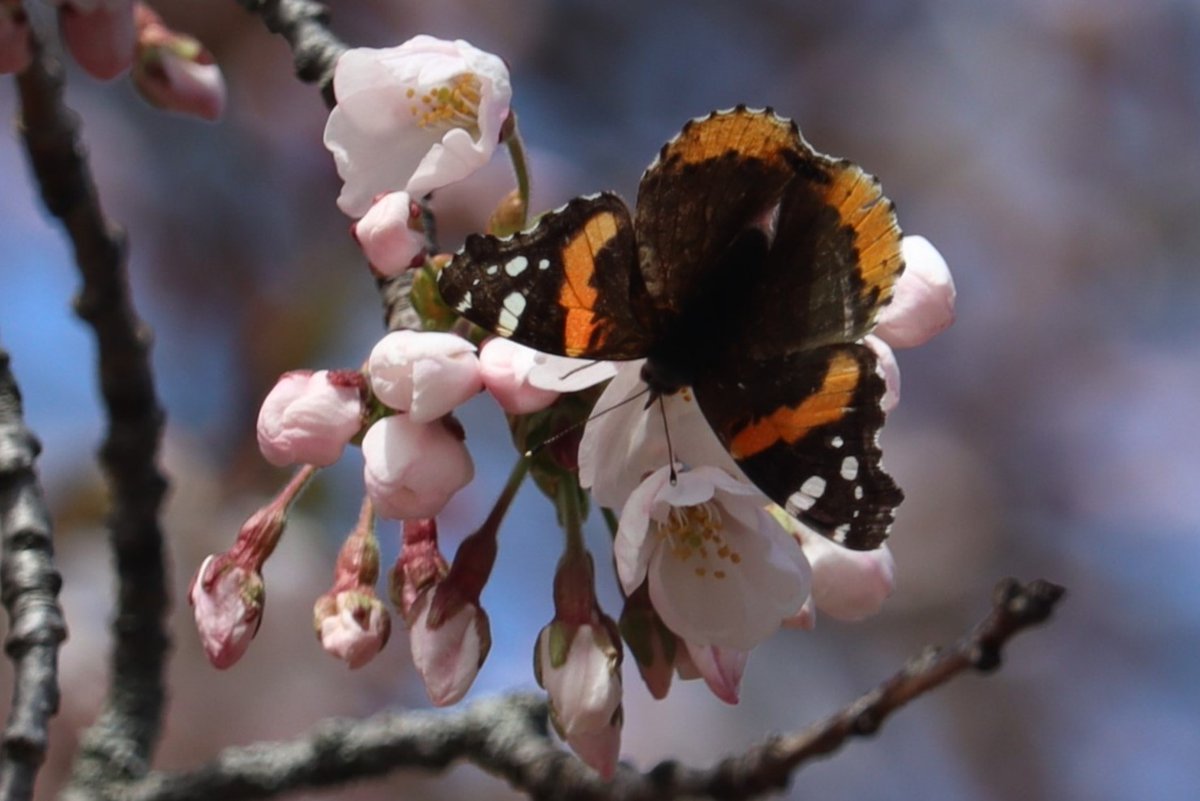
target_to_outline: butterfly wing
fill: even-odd
[[[770,215],[795,172],[794,162],[810,151],[802,141],[794,123],[767,110],[750,110],[741,106],[687,122],[680,134],[666,144],[644,174],[639,188],[636,217],[640,264],[646,287],[656,307],[672,316],[682,312],[698,292],[706,292],[726,248],[743,229]]]
[[[607,193],[574,199],[561,209],[545,214],[530,230],[504,238],[473,234],[439,275],[438,284],[444,301],[466,319],[486,329],[543,352],[575,357],[622,360],[645,356],[649,342],[645,321],[646,296],[637,267],[636,242],[629,210],[615,194]]]
[[[870,349],[860,344],[835,344],[787,354],[761,361],[732,356],[699,377],[694,386],[695,396],[706,418],[744,473],[770,498],[803,523],[847,547],[858,550],[874,549],[884,541],[903,494],[883,468],[877,438],[885,417],[880,404],[885,385],[877,370],[877,359]]]
[[[878,180],[853,163],[815,154],[799,162],[796,177],[787,185],[780,204],[773,239],[761,274],[753,277],[748,293],[748,307],[753,309],[757,335],[750,338],[750,353],[759,358],[828,343],[856,341],[871,331],[881,308],[892,299],[895,283],[904,267],[901,255],[901,234],[891,202],[883,196]]]

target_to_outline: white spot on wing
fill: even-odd
[[[814,499],[819,499],[823,494],[826,487],[826,483],[825,479],[819,476],[811,476],[801,485],[800,492]]]
[[[505,264],[505,271],[510,277],[515,277],[521,274],[528,266],[528,261],[526,257],[522,256],[516,256]]]
[[[499,333],[505,336],[510,336],[517,328],[526,305],[526,298],[518,292],[514,292],[506,296],[502,304],[498,321]]]
[[[795,509],[799,511],[806,511],[812,507],[815,502],[815,499],[800,492],[795,492],[787,500],[787,509]]]
[[[461,314],[471,308],[472,303],[472,299],[470,291],[466,291],[461,300],[456,306],[456,310]]]
[[[857,476],[859,467],[857,458],[853,456],[848,456],[843,459],[841,466],[840,473],[843,478],[849,481],[853,481]]]
[[[486,269],[486,273],[489,275],[496,275],[499,270],[499,265],[489,265]]]
[[[844,445],[844,440],[840,435],[836,435],[831,439],[830,443],[833,448],[840,448]]]
[[[541,259],[538,264],[539,270],[547,270],[550,266],[550,261],[547,259]]]

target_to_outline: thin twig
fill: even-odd
[[[268,30],[282,36],[288,43],[293,53],[296,75],[303,82],[317,85],[328,107],[332,108],[335,102],[333,91],[333,71],[338,58],[347,47],[328,29],[329,11],[325,5],[314,0],[236,0],[248,11],[261,17]]]
[[[58,712],[59,696],[57,664],[58,650],[67,633],[65,620],[57,599],[62,580],[53,563],[53,544],[50,517],[34,469],[41,444],[25,425],[19,390],[9,366],[9,355],[0,349],[0,548],[0,593],[10,621],[5,649],[14,666],[12,703],[0,753],[0,801],[25,801],[32,798],[35,778],[47,751],[49,718]]]
[[[124,235],[108,223],[102,212],[79,133],[78,117],[64,105],[62,67],[38,46],[31,66],[18,78],[21,108],[20,130],[46,207],[61,221],[71,241],[83,285],[74,303],[76,312],[93,330],[97,340],[99,381],[109,426],[99,454],[113,500],[108,523],[118,582],[109,695],[98,721],[85,735],[75,767],[74,783],[85,786],[114,776],[135,777],[145,773],[159,735],[165,695],[163,673],[170,642],[164,623],[168,605],[162,535],[157,517],[167,484],[156,463],[164,416],[157,399],[149,356],[151,335],[136,315],[129,292]]]
[[[404,769],[440,771],[458,759],[470,761],[537,799],[548,801],[647,801],[685,797],[745,800],[784,788],[799,765],[835,750],[853,738],[873,734],[892,712],[967,670],[989,671],[998,666],[1001,649],[1012,636],[1047,619],[1064,590],[1043,580],[1023,586],[1010,579],[997,586],[992,612],[975,630],[946,652],[931,651],[912,661],[900,672],[832,717],[802,732],[773,737],[746,752],[705,769],[689,768],[668,760],[644,774],[624,765],[609,784],[550,740],[545,703],[540,697],[517,695],[483,701],[455,714],[411,712],[377,716],[363,721],[329,720],[296,740],[228,749],[207,766],[185,774],[155,774],[120,789],[119,797],[133,801],[182,801],[260,799],[305,787],[324,787]]]

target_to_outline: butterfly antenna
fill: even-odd
[[[650,392],[650,388],[646,387],[640,391],[622,400],[607,408],[594,413],[587,418],[572,425],[552,435],[526,451],[524,455],[527,459],[532,458],[546,447],[584,426],[588,423],[637,399]]]
[[[668,458],[670,467],[669,476],[670,484],[674,487],[677,483],[678,478],[675,468],[675,461],[669,426],[665,409],[665,402],[663,396],[659,394],[658,398],[660,413],[664,428],[668,452]]]

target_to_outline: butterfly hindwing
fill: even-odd
[[[639,188],[636,217],[641,268],[649,294],[658,309],[676,315],[688,305],[697,288],[707,284],[708,273],[716,268],[726,247],[743,229],[770,215],[795,171],[794,162],[812,151],[804,144],[794,123],[767,110],[751,110],[741,106],[690,121],[674,139],[667,143],[644,174]]]
[[[607,193],[574,199],[561,209],[545,214],[532,229],[506,238],[472,235],[439,275],[438,284],[444,301],[460,315],[486,329],[543,352],[596,359],[629,359],[644,356],[649,342],[645,327],[645,293],[637,267],[635,234],[628,209],[615,194]]]
[[[698,378],[694,388],[702,412],[742,470],[770,498],[803,523],[847,547],[861,551],[878,547],[887,535],[902,493],[881,466],[877,435],[885,419],[880,403],[884,389],[873,350],[859,344],[836,344],[798,352],[763,361],[731,358]]]

